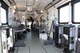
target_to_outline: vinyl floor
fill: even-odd
[[[62,50],[55,47],[54,44],[48,45],[44,45],[43,43],[44,41],[39,38],[34,34],[30,32],[26,32],[28,33],[26,34],[25,35],[26,38],[22,41],[25,43],[22,43],[26,45],[25,46],[19,47],[15,47],[15,52],[13,53],[62,53]],[[18,42],[18,44],[19,44],[19,43]]]

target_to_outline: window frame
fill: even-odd
[[[61,24],[68,24],[70,22],[60,22],[60,9],[64,7],[70,5],[68,4],[72,2],[67,2],[67,3],[57,8],[58,10],[58,23]]]
[[[4,9],[5,11],[6,9],[6,23],[1,23],[1,25],[8,25],[8,7],[9,7],[5,2],[1,0],[1,2],[0,0],[1,6],[0,7]]]
[[[80,22],[75,22],[74,19],[74,5],[79,2],[80,2],[80,0],[72,0],[71,4],[72,6],[72,23],[75,24],[80,24]]]

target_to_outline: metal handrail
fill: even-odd
[[[50,37],[50,34],[52,31],[54,21],[53,20],[49,31],[48,33]]]

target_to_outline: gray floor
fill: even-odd
[[[32,32],[28,32],[26,35],[26,40],[25,38],[24,43],[27,45],[24,47],[16,47],[15,52],[13,53],[62,53],[61,50],[55,47],[54,44],[50,45],[43,45],[43,41],[40,39],[36,37],[37,36],[30,33]]]

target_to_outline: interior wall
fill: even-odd
[[[72,0],[63,0],[59,2],[59,3],[54,6],[53,6],[49,9],[48,10],[49,15],[48,13],[48,19],[49,19],[48,23],[49,31],[53,20],[57,21],[56,22],[57,25],[58,23],[58,9],[57,8],[62,5],[63,5],[68,2]],[[53,38],[53,32],[51,32],[50,37]]]
[[[12,25],[14,18],[13,8],[11,7],[9,7],[8,10],[9,14],[8,12],[8,24],[11,25]]]
[[[48,26],[50,30],[50,28],[52,23],[52,19],[53,21],[55,17],[54,16],[55,12],[54,11],[54,7],[51,8],[47,11],[49,12],[48,17],[49,21]]]
[[[49,12],[48,17],[48,28],[49,26],[48,30],[50,30],[52,23],[52,22],[55,18],[55,11],[53,10],[55,10],[54,6],[49,9],[48,10],[48,14]],[[53,32],[51,32],[50,35],[51,38],[53,38]],[[53,30],[53,29],[52,28],[52,30]]]
[[[8,16],[8,24],[13,27],[17,27],[20,23],[15,15],[14,9],[15,10],[13,7],[14,6],[9,6],[8,13],[9,11]]]

